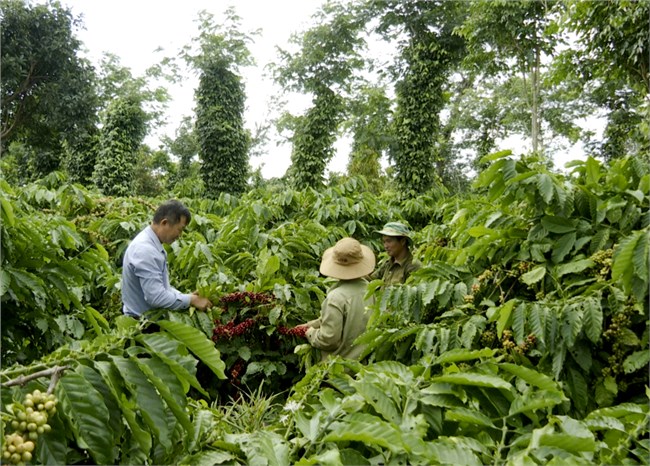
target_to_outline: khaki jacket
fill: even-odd
[[[364,297],[367,290],[367,281],[362,278],[351,280],[340,280],[329,289],[321,307],[321,314],[319,318],[307,323],[310,328],[306,331],[306,336],[310,344],[321,351],[322,360],[335,355],[352,359],[358,359],[365,346],[353,345],[353,341],[365,331],[371,310],[367,308],[372,304],[372,301],[364,301]]]
[[[411,273],[421,268],[421,263],[413,258],[413,257],[409,250],[408,254],[400,263],[391,257],[383,263],[381,265],[371,276],[372,279],[383,279],[385,285],[388,286],[390,285],[404,283]]]

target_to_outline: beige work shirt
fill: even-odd
[[[351,359],[358,359],[365,347],[360,345],[353,345],[354,340],[365,331],[370,314],[369,307],[373,300],[365,301],[364,297],[367,290],[367,281],[362,278],[351,280],[340,280],[329,289],[321,307],[321,314],[318,319],[308,322],[309,328],[305,335],[312,346],[321,350],[322,361],[335,355]]]

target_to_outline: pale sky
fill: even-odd
[[[281,91],[270,78],[263,75],[265,65],[277,59],[275,46],[286,47],[290,34],[306,30],[312,17],[324,0],[181,0],[62,0],[61,3],[69,8],[76,18],[81,14],[85,29],[77,32],[77,36],[88,50],[88,58],[97,64],[105,51],[119,57],[122,65],[130,68],[134,76],[141,76],[147,68],[159,62],[162,57],[172,55],[198,35],[198,13],[203,9],[213,14],[216,22],[223,18],[223,12],[234,4],[236,13],[242,18],[243,33],[261,29],[261,33],[249,47],[257,64],[256,68],[242,69],[247,94],[246,126],[250,129],[267,119],[270,99]],[[172,97],[167,116],[168,125],[159,131],[172,138],[183,115],[192,115],[194,105],[193,94],[198,80],[189,74],[183,85],[166,85]],[[264,156],[250,159],[254,167],[262,166],[262,173],[265,178],[282,176],[290,164],[290,143],[276,145],[279,140],[274,131]],[[337,154],[329,165],[329,170],[344,172],[347,162],[345,142],[341,140]],[[300,113],[310,101],[304,99],[291,99],[289,110]],[[150,135],[145,142],[155,149],[158,145],[158,136]],[[165,50],[161,53],[153,53],[159,47]]]
[[[147,68],[160,62],[163,57],[172,55],[198,35],[198,13],[203,9],[213,14],[216,22],[223,18],[223,13],[231,4],[242,19],[243,32],[248,33],[258,29],[262,32],[248,48],[257,63],[257,67],[241,69],[245,84],[246,104],[245,124],[250,130],[270,117],[269,108],[272,97],[282,92],[264,72],[266,64],[277,60],[275,46],[286,48],[291,33],[300,33],[309,27],[311,17],[325,0],[107,0],[61,0],[62,4],[70,8],[76,18],[81,14],[85,28],[76,34],[88,50],[89,57],[96,65],[105,51],[119,57],[122,65],[130,68],[134,76],[141,76]],[[158,146],[160,134],[173,137],[183,116],[193,115],[194,95],[197,79],[194,75],[188,75],[183,83],[178,85],[166,85],[172,97],[167,114],[167,125],[148,137],[145,142],[155,150]],[[265,155],[249,160],[254,168],[260,167],[264,178],[281,177],[290,165],[291,143],[282,142],[272,126],[271,138],[265,149]],[[328,171],[345,172],[349,153],[349,139],[340,138],[335,145],[336,154],[328,166]],[[584,157],[582,144],[576,144],[568,150],[555,155],[555,165],[561,169],[568,160]],[[287,110],[300,115],[310,103],[306,96],[289,98]],[[500,142],[499,149],[511,148],[517,153],[531,146],[515,137]],[[154,53],[160,46],[165,50],[160,53]]]

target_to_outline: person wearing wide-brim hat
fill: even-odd
[[[328,291],[322,304],[320,317],[298,327],[313,347],[321,350],[321,360],[336,355],[357,360],[363,350],[363,346],[353,344],[354,340],[365,331],[370,314],[368,308],[372,303],[372,298],[364,300],[368,282],[366,278],[375,268],[375,257],[371,249],[352,238],[343,238],[324,252],[319,271],[324,275],[338,280]]]
[[[385,285],[390,285],[404,283],[411,273],[421,268],[421,263],[413,258],[410,248],[412,242],[411,233],[407,226],[402,223],[396,222],[388,222],[382,229],[375,232],[382,235],[383,246],[389,256],[370,277],[373,279],[382,279]]]

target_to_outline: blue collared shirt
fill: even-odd
[[[162,244],[152,228],[148,226],[135,237],[126,250],[123,262],[122,279],[122,291],[123,313],[135,317],[140,317],[146,311],[150,309],[182,309],[190,307],[191,295],[182,293],[170,286],[167,265],[167,255]]]

